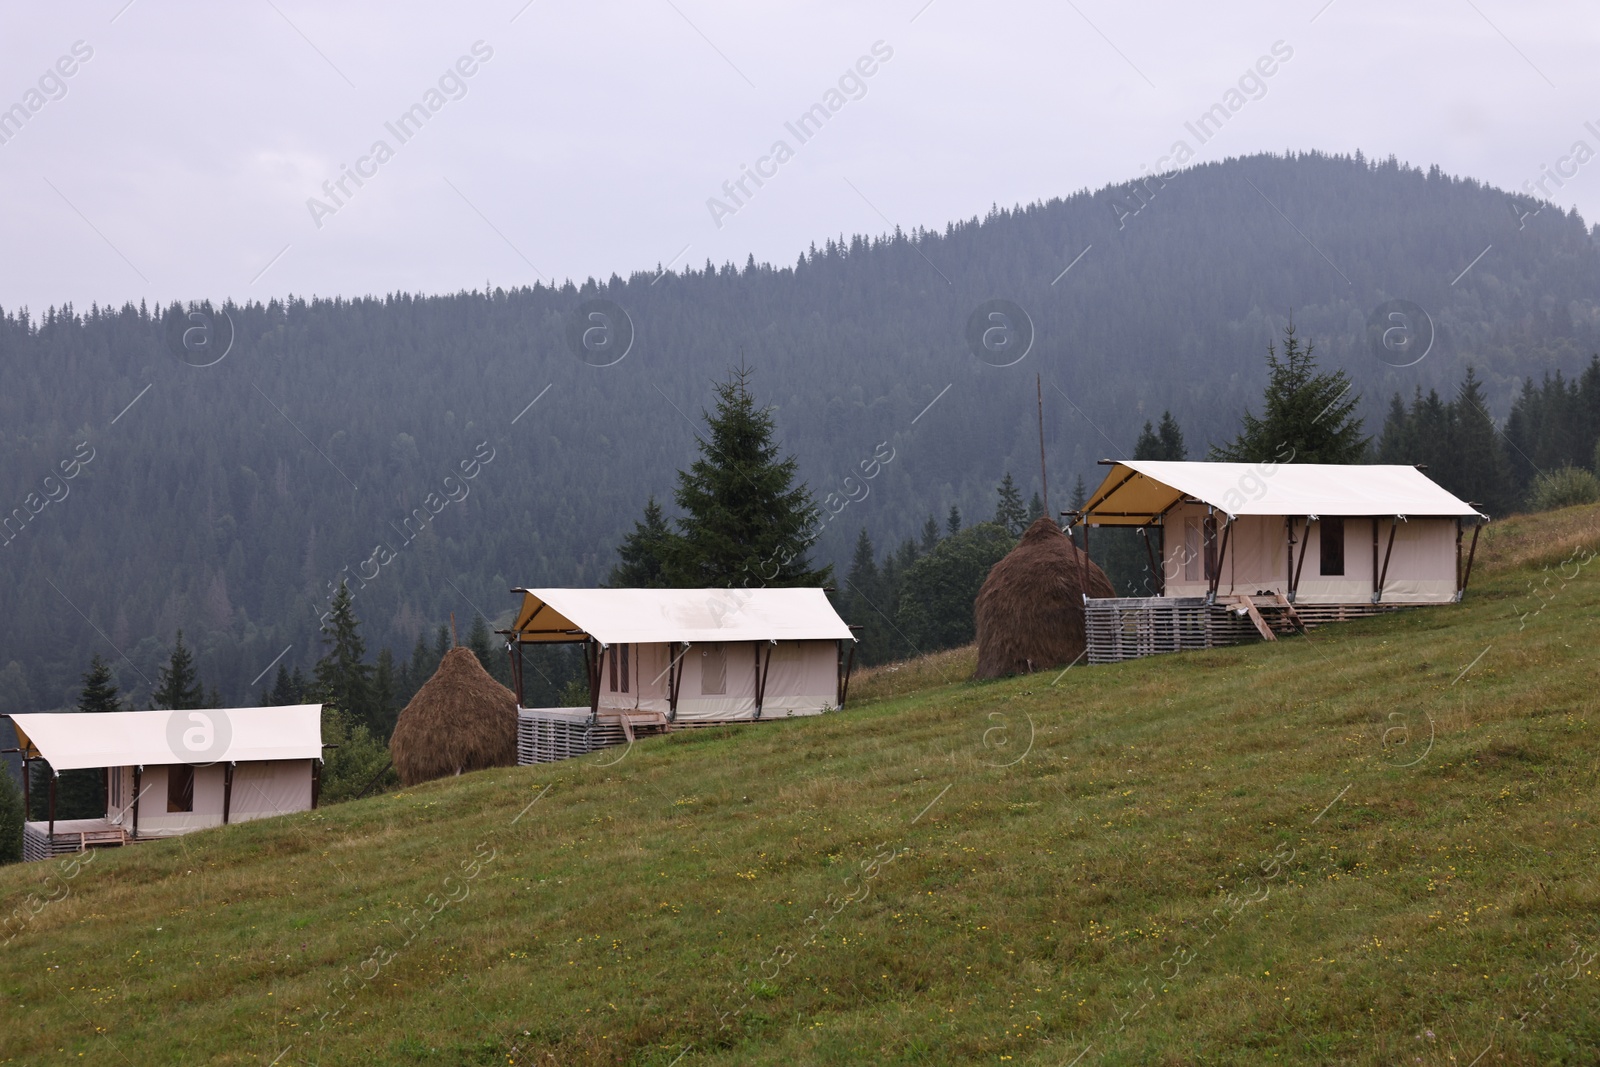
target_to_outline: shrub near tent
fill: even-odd
[[[494,680],[483,668],[471,648],[457,647],[448,650],[432,678],[426,682],[401,712],[389,743],[396,771],[405,786],[485,768],[516,765],[517,702],[512,692]]]
[[[1084,593],[1096,598],[1116,596],[1106,574],[1080,551],[1049,517],[1040,517],[1027,529],[1017,547],[992,567],[975,602],[978,657],[974,678],[987,679],[1065,666],[1084,655],[1086,648]],[[1087,582],[1082,571],[1088,566]]]

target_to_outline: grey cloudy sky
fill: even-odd
[[[1184,142],[1199,162],[1266,150],[1362,151],[1518,189],[1542,176],[1554,202],[1600,217],[1600,160],[1578,165],[1575,143],[1600,153],[1600,14],[1590,5],[1522,0],[1431,0],[1405,5],[1356,0],[1224,4],[917,0],[746,4],[704,0],[354,5],[278,0],[215,4],[112,0],[6,13],[0,60],[0,190],[4,200],[0,306],[75,304],[452,290],[654,269],[656,264],[756,259],[785,263],[830,235],[929,225],[1136,176]],[[1218,103],[1228,116],[1203,144],[1187,125]],[[829,113],[821,128],[787,127],[816,104]],[[1541,168],[1577,172],[1557,186]],[[412,126],[391,127],[416,104]]]

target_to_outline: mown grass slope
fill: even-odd
[[[822,719],[682,734],[558,765],[481,773],[299,816],[99,854],[75,871],[31,864],[0,871],[0,904],[24,910],[0,956],[0,1062],[645,1064],[940,1063],[1093,1064],[1586,1064],[1600,1056],[1600,857],[1595,792],[1600,761],[1600,562],[1600,508],[1499,522],[1486,536],[1466,603],[1318,630],[1312,637],[973,685],[968,651],[862,677],[851,709]]]

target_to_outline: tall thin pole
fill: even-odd
[[[1041,467],[1041,478],[1043,490],[1044,515],[1048,516],[1052,514],[1049,506],[1047,473],[1046,469],[1042,411],[1042,375],[1036,374],[1036,388],[1038,407],[1038,420]]]

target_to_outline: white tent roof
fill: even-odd
[[[820,588],[750,588],[741,589],[517,589],[524,597],[512,630],[524,642],[571,641],[591,637],[606,646],[625,643],[763,641],[780,640],[847,639],[853,637]]]
[[[1485,518],[1414,467],[1402,465],[1272,464],[1127,460],[1116,463],[1084,507],[1087,522],[1106,525],[1143,525],[1183,499],[1191,498],[1216,507],[1231,517],[1246,515],[1283,516],[1384,516]]]
[[[55,771],[89,768],[322,758],[321,704],[282,707],[92,713],[12,714],[20,746],[31,756],[43,756]]]

